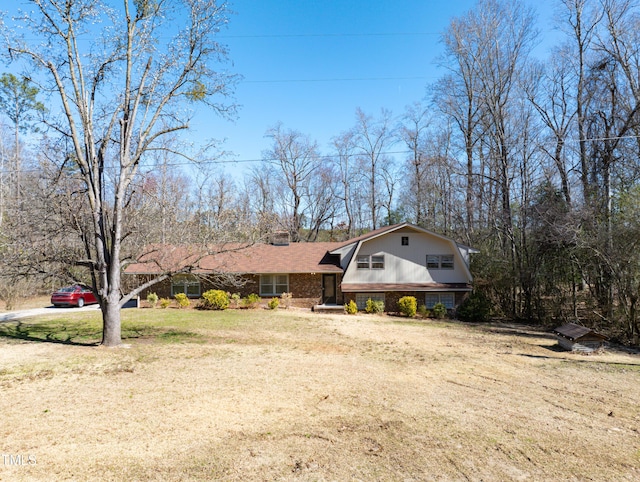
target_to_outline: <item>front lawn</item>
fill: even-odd
[[[1,480],[565,480],[632,480],[640,477],[640,357],[611,351],[593,357],[557,351],[555,338],[534,328],[493,325],[473,326],[455,322],[408,321],[388,316],[324,315],[295,310],[232,310],[221,312],[168,309],[123,310],[123,347],[112,349],[96,346],[100,339],[100,313],[90,312],[0,324],[0,449],[6,456],[0,470]]]

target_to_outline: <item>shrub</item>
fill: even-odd
[[[178,304],[179,308],[185,308],[189,306],[191,302],[185,293],[177,293],[174,297]]]
[[[149,303],[152,308],[156,308],[157,304],[158,304],[159,298],[157,294],[155,293],[148,293],[147,297],[146,298],[147,302]]]
[[[260,296],[254,293],[252,293],[242,300],[243,307],[244,306],[248,308],[256,308],[258,304],[259,304],[261,299]]]
[[[357,305],[354,300],[350,300],[349,302],[344,305],[346,314],[352,314],[350,315],[357,314],[358,310]]]
[[[366,303],[365,311],[368,313],[373,314],[380,313],[384,312],[384,301],[380,300],[375,301],[369,298]]]
[[[279,299],[274,297],[268,303],[268,308],[272,310],[274,310],[278,308],[279,304]]]
[[[166,309],[171,304],[171,300],[166,298],[162,298],[161,300],[160,298],[160,306],[162,309]]]
[[[483,322],[488,321],[491,313],[491,303],[488,297],[484,293],[474,290],[458,309],[456,314],[459,319],[466,322]]]
[[[202,294],[203,299],[200,304],[201,308],[209,310],[226,310],[229,306],[229,297],[228,293],[222,290],[209,290]]]
[[[1,283],[0,286],[0,301],[5,301],[5,308],[8,310],[13,310],[20,306],[20,303],[26,299],[29,295],[31,293],[35,291],[35,287],[32,282],[24,279],[17,279],[12,277]]]
[[[235,308],[237,308],[241,305],[240,304],[241,297],[239,293],[233,293],[235,294],[231,294],[230,297],[232,305]]]
[[[400,298],[398,302],[399,311],[406,316],[411,317],[415,317],[417,310],[417,301],[415,297],[411,296],[405,296]]]
[[[430,316],[430,311],[425,307],[427,306],[423,304],[418,307],[418,314],[422,317],[426,318]]]
[[[292,293],[288,292],[290,293],[282,293],[281,296],[281,300],[283,305],[285,309],[287,309],[291,306],[292,298]]]
[[[447,314],[447,309],[444,304],[440,303],[436,303],[433,307],[431,311],[432,314],[434,318],[439,319],[444,319]]]

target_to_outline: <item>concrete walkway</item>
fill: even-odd
[[[72,312],[75,313],[85,311],[99,310],[99,304],[93,304],[95,305],[90,305],[80,308],[75,307],[65,308],[58,308],[53,306],[31,309],[0,313],[0,322],[8,322],[26,318],[28,318],[45,315],[52,315],[63,314]]]

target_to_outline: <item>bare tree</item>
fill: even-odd
[[[308,137],[297,131],[284,128],[280,123],[268,130],[266,136],[272,140],[272,147],[264,153],[265,159],[277,166],[275,177],[276,181],[281,181],[280,190],[281,194],[280,201],[284,203],[284,214],[290,221],[287,227],[292,242],[299,242],[301,238],[301,230],[303,226],[303,215],[308,211],[309,205],[308,193],[314,170],[319,165],[319,153],[317,144]]]
[[[428,193],[427,184],[428,180],[426,152],[429,132],[430,120],[428,109],[420,103],[416,102],[414,104],[407,106],[398,129],[398,134],[401,140],[409,150],[410,154],[406,162],[409,169],[410,175],[406,177],[408,184],[405,197],[408,209],[413,213],[413,222],[421,226],[425,226],[427,213],[426,200]]]
[[[375,230],[378,226],[379,211],[381,206],[380,200],[381,178],[381,169],[383,165],[393,163],[394,159],[385,152],[395,143],[395,136],[392,121],[392,113],[383,108],[379,119],[375,119],[358,108],[356,112],[356,124],[352,130],[353,147],[363,174],[368,184],[366,191],[368,197],[367,202],[369,210],[371,227]]]
[[[462,137],[462,148],[465,156],[466,190],[465,206],[466,210],[466,225],[468,232],[467,239],[473,234],[479,209],[483,202],[479,195],[481,186],[476,189],[476,180],[479,175],[475,151],[482,134],[483,118],[485,111],[481,96],[482,83],[480,78],[483,44],[487,39],[472,31],[475,20],[473,11],[465,16],[453,19],[448,29],[443,33],[442,38],[445,49],[443,56],[439,59],[439,63],[450,71],[450,74],[443,77],[432,88],[433,101],[443,113],[453,119]]]
[[[355,150],[353,133],[349,131],[341,134],[333,138],[332,142],[335,153],[333,160],[339,180],[340,189],[338,190],[343,210],[343,214],[345,218],[344,224],[347,238],[351,238],[355,234],[356,228],[356,219],[359,219],[358,212],[361,206],[358,185],[359,177],[357,174],[355,166]]]
[[[537,111],[544,125],[549,132],[549,148],[544,142],[542,146],[543,150],[552,161],[560,181],[561,189],[567,203],[572,205],[572,197],[566,146],[569,139],[576,116],[575,104],[572,99],[573,89],[572,81],[574,77],[568,62],[569,51],[565,48],[556,51],[549,62],[549,67],[545,69],[542,65],[532,62],[532,67],[526,72],[527,76],[523,79],[523,89],[529,100]]]
[[[126,235],[123,231],[129,187],[148,151],[161,145],[162,137],[188,129],[190,111],[186,108],[189,101],[203,102],[220,114],[229,114],[229,108],[216,100],[228,93],[233,80],[218,66],[228,53],[216,40],[217,33],[227,22],[226,4],[210,0],[186,0],[179,2],[143,0],[123,0],[118,9],[98,0],[52,0],[48,2],[34,2],[34,10],[18,16],[15,23],[29,34],[3,29],[6,49],[12,57],[27,60],[33,68],[43,72],[52,84],[50,89],[57,94],[63,114],[62,123],[52,126],[73,145],[70,159],[77,165],[85,185],[86,200],[92,213],[87,258],[77,261],[90,269],[103,316],[103,345],[113,346],[121,344],[120,306],[146,287],[141,286],[123,297],[121,292],[122,242]],[[88,34],[92,35],[91,42],[85,41]]]
[[[260,238],[264,238],[271,234],[278,229],[280,222],[275,204],[276,192],[274,185],[274,177],[268,169],[266,172],[263,166],[258,166],[253,168],[245,175],[243,185],[243,195],[244,201],[253,216],[253,224],[257,226]]]
[[[586,200],[591,197],[591,188],[588,176],[590,162],[588,153],[587,136],[588,112],[591,94],[587,86],[588,67],[587,62],[595,39],[596,33],[603,16],[601,10],[595,6],[594,0],[562,0],[563,7],[561,11],[560,27],[566,31],[569,37],[568,46],[569,54],[575,77],[575,101],[576,119],[578,134],[580,171],[583,196]]]
[[[305,241],[312,242],[317,241],[319,237],[321,229],[326,228],[335,224],[335,218],[338,210],[337,181],[337,175],[330,163],[320,163],[314,170],[309,184],[306,189],[305,197],[307,205],[306,214],[306,221],[307,231],[304,237]]]
[[[480,0],[475,8],[462,17],[453,20],[446,37],[449,58],[454,60],[451,66],[453,76],[445,79],[438,91],[443,94],[448,85],[457,97],[441,103],[442,110],[453,118],[464,138],[462,144],[466,153],[467,193],[467,224],[471,223],[469,212],[474,174],[484,176],[489,182],[488,198],[483,202],[491,210],[495,208],[495,215],[489,216],[489,226],[497,228],[496,236],[500,240],[502,255],[507,261],[509,279],[508,312],[516,313],[516,291],[520,281],[517,270],[519,256],[513,205],[514,198],[513,183],[518,167],[517,157],[524,136],[516,114],[521,108],[518,80],[537,34],[535,28],[533,11],[518,0],[502,2],[495,0]],[[485,158],[489,163],[487,171],[475,171],[475,162],[468,156],[475,154],[481,166]]]
[[[142,249],[146,244],[159,243],[163,244],[195,241],[188,233],[192,225],[188,222],[193,213],[190,196],[192,185],[190,179],[171,164],[173,158],[170,152],[166,150],[154,151],[152,156],[154,164],[152,168],[143,170],[131,185],[132,194],[127,205],[126,228],[132,238],[132,242]]]

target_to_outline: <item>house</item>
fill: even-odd
[[[605,342],[608,338],[586,327],[572,323],[568,323],[555,329],[554,332],[557,337],[559,345],[566,350],[587,353],[593,352],[603,347]]]
[[[247,246],[226,246],[214,254],[199,257],[197,248],[179,247],[157,247],[139,262],[128,266],[124,273],[137,277],[139,283],[164,271],[178,271],[185,266],[192,266],[187,274],[180,274],[152,288],[160,297],[171,297],[180,291],[197,298],[206,290],[214,286],[209,279],[214,273],[220,286],[220,275],[231,274],[240,276],[245,284],[239,287],[216,286],[245,296],[252,292],[268,298],[290,292],[296,305],[311,307],[315,305],[341,305],[353,299],[361,310],[369,298],[384,301],[387,311],[396,311],[398,300],[405,295],[415,296],[419,303],[431,308],[437,303],[442,303],[449,309],[455,309],[471,290],[472,278],[469,268],[469,255],[475,251],[450,239],[409,223],[403,223],[378,229],[345,242],[291,243],[256,244]]]

